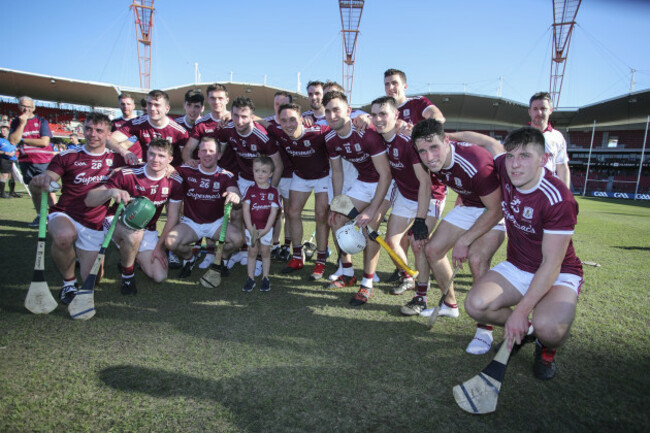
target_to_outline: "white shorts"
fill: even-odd
[[[456,206],[442,219],[455,226],[465,230],[469,230],[480,216],[485,212],[485,208],[481,208],[469,206]],[[496,230],[505,231],[505,226],[503,218],[491,230]]]
[[[418,202],[404,197],[397,189],[391,212],[390,214],[409,219],[414,219],[417,213]],[[437,218],[440,213],[438,202],[438,200],[431,199],[429,205],[427,216]],[[443,205],[444,207],[444,200]]]
[[[138,252],[141,252],[153,250],[157,244],[159,239],[157,231],[153,230],[144,230],[144,234],[138,250]],[[108,231],[113,220],[114,216],[109,216],[105,218],[103,226],[103,234],[105,235]],[[113,241],[118,248],[119,248],[119,244],[117,242]]]
[[[268,233],[261,238],[260,239],[260,244],[269,246],[272,244],[273,230],[272,228]],[[251,247],[251,237],[250,233],[246,228],[245,231],[245,237],[247,246]]]
[[[281,197],[285,199],[289,199],[290,188],[292,183],[292,178],[288,178],[282,177],[284,178],[281,178],[277,187],[279,193]]]
[[[523,296],[526,294],[534,276],[534,274],[521,270],[511,263],[507,261],[503,261],[490,269],[500,274],[520,292]],[[568,273],[560,273],[552,286],[565,286],[569,288],[579,295],[581,287],[584,281],[580,276]]]
[[[345,194],[352,198],[366,203],[370,203],[374,197],[376,192],[378,183],[370,183],[361,181],[357,179],[350,186],[347,190],[343,188],[343,194]]]
[[[247,191],[249,187],[255,184],[255,182],[254,181],[250,181],[240,176],[239,177],[237,181],[239,190],[242,198],[245,197]]]
[[[332,193],[332,185],[330,176],[326,176],[322,178],[318,179],[305,179],[301,177],[294,173],[293,176],[290,189],[293,191],[302,192],[312,192],[312,190],[315,194],[322,193],[327,193],[329,199],[331,199]]]
[[[187,217],[183,216],[180,222],[186,225],[193,230],[199,239],[206,238],[212,238],[217,232],[217,231],[221,226],[223,221],[223,217],[213,222],[209,223],[199,224]]]
[[[51,212],[48,217],[48,222],[55,218],[63,217],[71,221],[74,226],[77,233],[77,238],[75,242],[75,247],[81,250],[88,251],[97,252],[99,251],[104,240],[105,235],[102,230],[94,230],[84,226],[65,213],[63,212]]]
[[[388,201],[391,203],[391,207],[393,205],[396,197],[397,189],[394,179],[392,179],[386,194],[384,198],[384,200]]]
[[[350,162],[342,158],[343,180],[343,186],[342,190],[344,191],[350,187],[358,178],[358,171],[354,165]]]

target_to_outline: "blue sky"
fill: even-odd
[[[468,0],[464,1],[404,0],[397,1],[367,0],[363,12],[357,49],[352,103],[359,106],[383,94],[383,70],[392,67],[404,70],[408,77],[408,94],[435,92],[464,92],[495,96],[502,76],[502,97],[524,102],[537,90],[548,90],[552,49],[552,0]],[[307,81],[313,79],[342,81],[342,51],[340,14],[337,0],[238,1],[156,0],[153,41],[152,88],[163,88],[192,83],[194,79],[194,63],[198,62],[203,82],[228,81],[232,72],[234,81],[262,84],[266,78],[267,85],[293,90],[297,89],[297,73],[301,74],[302,92]],[[7,68],[36,73],[136,87],[139,83],[134,24],[129,0],[92,1],[72,0],[50,1],[37,0],[26,2],[4,2],[2,28],[5,50],[1,65]],[[580,8],[571,45],[560,103],[561,107],[582,106],[628,93],[630,89],[631,69],[636,69],[635,90],[650,89],[650,2],[641,0],[584,0]]]

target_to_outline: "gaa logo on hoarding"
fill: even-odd
[[[596,191],[597,192],[593,192],[593,196],[598,197],[608,197],[607,193],[606,192],[602,192]]]

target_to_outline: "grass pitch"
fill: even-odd
[[[0,295],[0,431],[96,432],[155,431],[267,432],[528,431],[646,431],[650,430],[648,391],[650,387],[649,295],[650,281],[650,207],[628,201],[579,199],[581,212],[574,240],[579,258],[602,264],[597,268],[585,266],[585,281],[570,339],[558,352],[559,375],[548,383],[532,378],[533,347],[526,347],[510,362],[495,414],[479,417],[464,413],[455,405],[451,387],[477,374],[494,355],[472,356],[463,352],[476,326],[462,310],[460,319],[440,318],[431,332],[426,329],[426,318],[405,318],[397,311],[414,293],[391,297],[387,282],[376,284],[375,297],[362,309],[347,306],[354,289],[330,291],[306,280],[312,266],[290,276],[278,274],[282,264],[272,264],[271,293],[242,293],[246,270],[238,265],[218,290],[206,290],[197,283],[202,272],[197,267],[188,281],[177,280],[173,270],[167,283],[156,285],[137,273],[138,296],[129,298],[119,295],[118,254],[112,246],[107,255],[107,272],[95,295],[97,315],[87,322],[72,321],[62,306],[47,316],[33,316],[22,306],[33,268],[38,230],[25,227],[34,217],[29,198],[0,200],[0,253],[3,272]],[[461,303],[473,282],[467,269],[456,277],[456,289]],[[45,274],[52,290],[58,291],[61,280],[48,255]],[[384,282],[394,268],[383,251],[378,272]],[[306,235],[313,229],[313,211],[304,215]],[[504,259],[504,247],[500,248],[494,262]],[[438,300],[436,289],[430,293],[430,303]],[[330,258],[327,274],[335,269]],[[455,197],[448,198],[448,210]]]

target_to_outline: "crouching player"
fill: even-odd
[[[499,175],[503,197],[502,205],[508,234],[507,259],[493,268],[474,284],[465,301],[465,307],[470,316],[480,322],[504,326],[506,343],[515,350],[532,337],[529,333],[531,326],[537,339],[533,369],[535,377],[545,380],[553,378],[556,372],[555,351],[566,339],[575,316],[578,295],[583,282],[581,262],[575,253],[571,239],[577,222],[578,205],[566,186],[545,167],[548,157],[545,151],[545,139],[541,132],[531,127],[524,127],[510,133],[504,142],[505,154],[495,158],[495,166]]]
[[[413,128],[412,137],[421,158],[433,177],[457,192],[462,202],[462,206],[457,206],[445,216],[426,246],[426,257],[441,291],[449,285],[450,289],[438,314],[450,317],[458,317],[459,313],[451,280],[452,272],[447,256],[448,251],[453,248],[452,257],[455,267],[467,259],[475,282],[489,269],[492,256],[502,243],[505,236],[505,228],[502,222],[501,199],[500,185],[491,154],[486,150],[476,145],[452,141],[445,134],[442,124],[434,119],[424,119]],[[492,341],[491,327],[481,324],[467,350],[470,354],[486,353],[490,348]],[[426,275],[424,281],[418,280],[417,296],[400,310],[404,315],[417,315],[426,305]],[[475,136],[490,138],[479,134]]]
[[[134,275],[134,268],[136,260],[145,274],[158,284],[167,278],[167,254],[162,243],[171,228],[166,224],[160,240],[155,228],[164,206],[170,199],[180,202],[183,198],[180,178],[177,173],[168,174],[173,156],[172,144],[163,138],[156,138],[150,142],[147,151],[147,163],[142,165],[115,171],[105,184],[89,192],[85,200],[86,205],[90,207],[100,206],[112,199],[117,203],[130,201],[134,197],[140,196],[148,198],[155,205],[155,210],[144,230],[127,226],[121,221],[117,224],[113,239],[120,248],[120,267],[122,274],[121,292],[124,296],[137,294]]]
[[[178,173],[182,179],[182,185],[184,209],[184,216],[180,219],[181,202],[171,201],[168,206],[168,216],[167,223],[172,227],[165,239],[165,247],[183,259],[183,265],[179,274],[179,278],[189,277],[197,259],[192,252],[192,244],[203,237],[214,240],[218,240],[224,215],[224,204],[231,203],[235,205],[240,204],[240,197],[235,176],[217,165],[221,153],[215,139],[209,136],[204,136],[199,143],[199,166],[183,165],[177,168]],[[243,234],[237,226],[228,224],[223,256],[228,257],[244,243]]]
[[[247,268],[248,278],[243,288],[244,292],[251,292],[255,286],[254,275],[256,258],[259,250],[262,257],[262,279],[260,290],[265,292],[270,291],[270,282],[269,277],[271,248],[273,233],[273,227],[280,208],[279,194],[277,189],[269,184],[275,168],[273,160],[267,156],[258,156],[253,161],[253,175],[255,183],[248,188],[243,203],[243,216],[246,228],[245,234],[248,247],[248,259]]]
[[[62,303],[68,305],[75,296],[78,286],[75,274],[75,258],[79,261],[82,282],[88,276],[104,238],[102,228],[108,206],[89,207],[84,204],[83,200],[87,193],[107,179],[112,169],[125,165],[124,159],[120,155],[106,149],[106,143],[110,134],[111,122],[107,115],[94,112],[87,115],[84,124],[85,144],[81,147],[55,155],[45,172],[32,178],[30,187],[49,192],[50,182],[61,182],[63,187],[62,194],[58,202],[51,207],[48,219],[48,229],[53,241],[51,253],[54,261],[63,279],[63,285],[59,296]],[[97,278],[101,278],[102,269]]]

